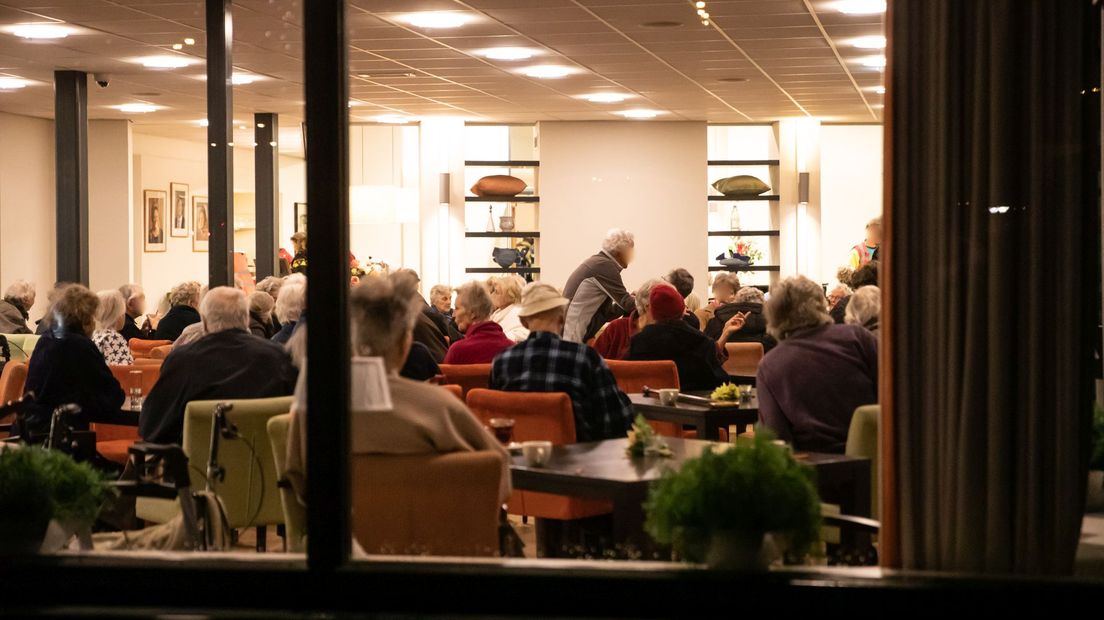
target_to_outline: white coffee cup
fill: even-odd
[[[526,441],[521,444],[522,453],[526,461],[529,466],[538,467],[545,465],[551,457],[553,444],[549,441]]]
[[[678,389],[669,388],[667,389],[659,389],[658,391],[659,400],[662,405],[668,406],[672,406],[676,404],[678,400],[679,393]]]

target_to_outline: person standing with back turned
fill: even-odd
[[[570,300],[566,316],[562,339],[575,342],[585,343],[596,335],[603,325],[612,320],[628,314],[634,309],[633,296],[626,289],[620,273],[633,261],[635,243],[633,234],[616,228],[607,232],[599,253],[586,259],[568,278],[563,295]]]

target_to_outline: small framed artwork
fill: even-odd
[[[210,234],[210,229],[208,207],[208,200],[206,196],[192,196],[192,220],[193,224],[192,243],[192,248],[194,252],[207,252]]]
[[[166,192],[162,190],[144,190],[143,194],[144,210],[144,251],[149,252],[166,252],[166,233],[165,218],[167,198]]]
[[[294,205],[294,232],[302,232],[306,233],[307,229],[307,203],[297,202]]]
[[[189,232],[188,223],[189,185],[180,183],[170,183],[170,189],[171,211],[171,230],[170,235],[173,237],[187,237]]]

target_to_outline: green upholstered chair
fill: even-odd
[[[24,362],[28,361],[40,337],[41,336],[30,334],[3,334],[9,343],[11,351],[11,361]]]
[[[306,548],[306,509],[299,501],[293,489],[286,482],[280,485],[280,497],[283,510],[287,545],[289,552],[304,552]],[[287,469],[287,448],[290,418],[290,414],[282,414],[268,419],[267,430],[275,465],[275,470],[279,480],[284,480]]]
[[[862,457],[870,459],[871,465],[871,517],[877,520],[879,511],[879,432],[880,408],[878,404],[858,407],[853,415],[849,429],[845,452],[846,456]]]
[[[188,458],[193,490],[206,488],[205,472],[209,455],[212,419],[216,405],[223,402],[234,405],[226,415],[228,422],[236,426],[242,439],[220,439],[218,462],[225,470],[225,479],[216,485],[216,491],[225,506],[227,526],[234,529],[258,527],[258,550],[264,550],[265,525],[283,525],[284,516],[274,459],[267,429],[268,419],[290,412],[292,401],[291,396],[267,399],[192,401],[186,407],[183,431],[183,449]],[[179,510],[177,501],[139,498],[136,505],[137,516],[146,521],[162,523],[174,517]]]

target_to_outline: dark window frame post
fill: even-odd
[[[89,284],[88,194],[88,152],[87,73],[80,71],[63,70],[54,72],[55,94],[56,236],[56,281]]]
[[[274,113],[256,113],[254,117],[255,155],[256,229],[256,254],[255,261],[257,282],[268,276],[278,275],[279,225],[279,198],[280,194],[279,181],[279,115]]]
[[[209,287],[234,286],[234,267],[232,254],[234,245],[233,170],[232,30],[232,0],[206,0],[208,158],[207,156],[209,237]]]

